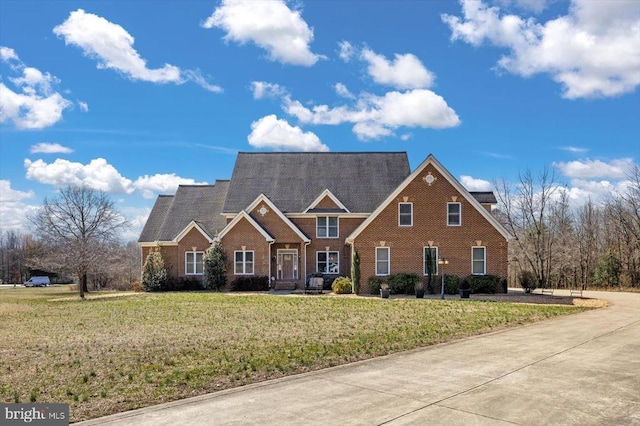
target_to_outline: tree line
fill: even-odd
[[[509,269],[510,285],[518,286],[520,280],[527,276],[534,276],[536,287],[543,288],[630,287],[640,287],[640,172],[637,166],[628,174],[626,188],[618,193],[611,193],[604,202],[597,203],[591,200],[578,207],[572,206],[569,191],[557,182],[555,174],[547,169],[537,174],[529,171],[520,174],[519,182],[512,184],[503,180],[495,183],[499,207],[494,213],[498,219],[513,236],[509,248]]]

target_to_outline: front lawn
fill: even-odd
[[[147,293],[116,297],[95,298],[96,293],[90,293],[90,300],[81,301],[64,287],[27,289],[0,288],[0,402],[62,402],[70,404],[70,417],[73,422],[283,376],[322,368],[429,345],[581,311],[587,307],[519,304],[452,299],[447,300],[403,298],[393,299],[329,296],[286,296],[207,293]]]

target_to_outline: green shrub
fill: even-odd
[[[220,242],[217,242],[207,249],[204,256],[204,263],[203,286],[204,289],[219,291],[223,289],[226,284],[227,258]]]
[[[352,283],[350,279],[342,276],[335,279],[332,284],[332,291],[336,294],[352,294]]]
[[[145,291],[149,292],[154,291],[161,291],[163,286],[166,285],[168,277],[167,271],[164,265],[164,261],[159,251],[151,251],[147,257],[143,268],[142,285]]]
[[[165,282],[160,289],[160,291],[195,291],[202,290],[203,288],[202,282],[198,279],[194,277],[169,277]]]
[[[501,282],[502,278],[497,276],[491,275],[469,275],[466,279],[470,286],[472,293],[476,294],[480,293],[493,294],[501,291],[502,287]]]
[[[380,289],[383,282],[382,278],[377,276],[373,276],[368,278],[368,283],[370,290],[370,294],[379,295],[380,293]]]
[[[248,276],[246,277],[239,277],[232,281],[230,285],[230,291],[269,291],[269,278],[266,276]]]
[[[419,278],[417,274],[409,273],[399,273],[387,277],[387,283],[389,284],[390,294],[411,294],[415,293],[415,285],[419,282]]]
[[[519,283],[526,293],[530,293],[537,288],[537,281],[535,275],[530,271],[526,270],[520,272],[518,276]]]
[[[460,279],[458,276],[445,274],[444,276],[445,284],[445,293],[449,295],[454,295],[459,294],[460,284]]]

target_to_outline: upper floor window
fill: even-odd
[[[472,274],[477,275],[482,275],[486,274],[486,247],[472,247]]]
[[[376,247],[376,275],[381,276],[390,275],[390,247]]]
[[[447,226],[461,226],[461,203],[457,202],[453,202],[451,203],[447,203]]]
[[[424,247],[424,251],[423,255],[424,261],[424,275],[428,275],[430,271],[434,275],[438,275],[438,247]],[[428,269],[431,268],[431,271]]]
[[[329,274],[339,274],[339,252],[335,251],[328,251],[324,252],[316,252],[316,271],[319,272]]]
[[[328,216],[324,217],[317,217],[317,238],[338,238],[339,234],[338,217],[331,217]]]
[[[413,226],[413,203],[399,203],[398,208],[398,226]]]
[[[185,275],[199,275],[203,274],[204,260],[204,252],[185,252]]]
[[[254,274],[254,251],[234,251],[234,275],[250,275]]]

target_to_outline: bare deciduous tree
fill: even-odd
[[[556,193],[560,188],[556,182],[554,174],[545,168],[536,178],[530,170],[520,174],[520,179],[515,189],[505,180],[499,181],[495,184],[498,200],[503,210],[499,216],[506,228],[514,238],[515,245],[513,255],[513,259],[520,265],[522,269],[531,271],[535,276],[540,287],[548,287],[551,270],[551,259],[554,241],[549,222],[550,209]]]
[[[80,298],[84,298],[87,287],[87,276],[90,270],[107,246],[117,240],[120,231],[127,226],[126,220],[115,209],[113,201],[104,193],[87,187],[68,186],[61,189],[58,197],[51,199],[45,198],[42,206],[35,215],[29,218],[35,227],[35,232],[39,239],[45,243],[48,249],[38,260],[42,264],[57,265],[59,269],[70,269],[77,275],[80,282],[78,286]]]

